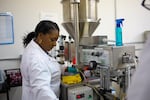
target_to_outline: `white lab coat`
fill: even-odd
[[[25,49],[23,55],[21,63],[21,71],[23,79],[22,92],[22,100],[59,100],[59,94],[60,82],[60,78],[61,72],[60,67],[56,60],[48,55],[48,54],[41,49],[39,45],[32,40]]]
[[[127,94],[127,100],[150,100],[150,37],[149,39],[144,47],[144,49],[141,54],[139,61],[139,64],[135,72],[131,81],[131,85],[129,87]]]

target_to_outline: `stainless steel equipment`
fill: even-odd
[[[96,69],[97,73],[99,69],[100,71],[99,70],[100,80],[100,87],[104,89],[106,91],[111,91],[112,81],[115,81],[119,86],[120,84],[120,88],[123,93],[126,93],[126,90],[127,88],[130,84],[132,72],[133,69],[135,69],[135,60],[134,62],[135,54],[135,46],[110,46],[104,45],[106,46],[99,46],[91,48],[88,48],[88,46],[85,48],[81,50],[80,57],[80,62],[86,65],[91,61],[96,61],[98,65],[98,68]]]
[[[65,42],[66,36],[62,35],[61,34],[58,40],[59,47],[57,57],[58,61],[60,64],[64,64],[65,57],[64,50],[65,46]]]
[[[103,47],[105,58],[105,62],[103,62],[105,66],[106,65],[114,68],[119,68],[123,67],[123,63],[122,59],[124,54],[128,54],[133,57],[135,56],[135,46],[103,46],[102,49]]]
[[[124,54],[128,54],[132,56],[135,56],[135,47],[133,46],[119,46],[121,47],[115,46],[99,46],[101,47],[96,47],[88,49],[89,48],[82,49],[80,55],[80,62],[83,63],[89,63],[87,62],[94,60],[98,62],[96,63],[100,63],[101,65],[110,66],[108,67],[118,68],[122,66],[123,64],[122,58]]]
[[[92,35],[92,34],[95,30],[99,24],[99,19],[97,19],[97,4],[98,0],[80,0],[82,1],[78,0],[62,0],[63,8],[63,13],[64,11],[63,16],[64,22],[62,24],[67,31],[75,41],[75,46],[76,64],[78,65],[80,63],[78,57],[79,59],[79,51],[78,53],[80,40],[82,37],[88,37]]]
[[[99,24],[100,19],[97,18],[97,2],[98,4],[99,0],[72,0],[74,1],[80,1],[79,4],[79,11],[78,9],[79,17],[78,15],[79,19],[79,38],[81,39],[83,37],[88,37],[92,35],[92,34],[95,30]],[[75,39],[75,33],[76,35],[75,30],[74,21],[75,16],[77,16],[74,12],[75,8],[74,10],[73,5],[71,1],[71,0],[62,0],[63,8],[63,13],[64,11],[63,16],[64,22],[62,24],[66,30],[72,37],[73,38]]]
[[[77,87],[69,88],[68,91],[68,100],[93,100],[93,92],[92,88],[91,88],[87,86],[79,86]]]
[[[86,37],[82,37],[80,40],[80,44],[79,45],[83,47],[83,46],[87,47],[88,46],[94,46],[103,45],[107,45],[107,41],[105,40],[107,40],[107,36],[106,35],[102,35],[100,36],[96,36]]]
[[[93,47],[100,45],[107,45],[107,41],[104,40],[107,40],[107,36],[105,35],[101,36],[97,36],[87,37],[82,37],[79,45],[80,47],[81,48],[77,51],[81,52],[79,53],[80,55],[84,53],[82,52],[85,48],[86,52],[88,49],[86,48],[90,48],[89,50],[91,50],[88,52],[92,51],[94,51],[90,49],[93,48],[91,49],[95,49]],[[74,40],[73,42],[70,38],[68,42],[67,40],[65,43],[64,49],[65,59],[67,61],[72,61],[74,59],[75,55],[75,45]],[[81,55],[80,59],[80,63],[84,62],[81,60],[83,60],[81,57],[83,57],[85,56],[82,56]],[[85,60],[86,62],[88,61],[86,60]],[[86,58],[87,58],[89,57],[85,57]]]
[[[95,61],[98,63],[100,72],[96,69],[100,76],[101,81],[99,84],[102,89],[106,90],[104,93],[105,95],[107,90],[108,94],[111,94],[109,90],[111,89],[111,82],[112,80],[122,85],[123,82],[123,84],[122,88],[126,89],[126,86],[128,86],[130,79],[130,69],[132,65],[126,66],[129,64],[133,63],[131,58],[135,56],[135,47],[133,46],[117,46],[119,47],[106,45],[104,46],[99,46],[100,42],[96,41],[100,39],[98,36],[94,37],[91,37],[93,33],[98,26],[101,20],[97,18],[97,4],[100,0],[62,0],[63,8],[63,21],[62,25],[74,40],[75,44],[75,52],[76,64],[77,66],[88,65],[90,61]],[[71,97],[69,96],[69,100],[74,100],[78,91],[82,91],[82,88],[77,91],[71,88],[73,87],[71,86],[67,86],[62,84],[62,92],[64,97],[63,100],[67,100],[69,95],[71,95]],[[114,78],[120,78],[119,83],[118,80],[113,80],[113,77]],[[68,59],[72,59],[72,57],[68,55]],[[100,41],[106,44],[108,44],[104,41]],[[72,86],[76,86],[76,88],[80,86],[74,85]],[[103,40],[105,38],[101,39],[99,40]],[[70,46],[67,47],[70,48]]]

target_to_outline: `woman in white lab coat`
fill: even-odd
[[[61,70],[60,72],[60,67],[56,60],[48,54],[48,50],[49,52],[55,45],[56,47],[56,42],[59,36],[59,28],[57,24],[51,21],[44,20],[39,23],[38,24],[35,29],[35,32],[32,32],[25,36],[23,43],[24,43],[25,49],[22,57],[21,66],[21,72],[23,80],[22,91],[22,100],[59,100],[59,94],[60,80]]]
[[[127,100],[150,100],[150,35],[149,38],[146,44],[147,45],[145,45],[140,57],[138,66],[135,72],[131,81],[131,85],[129,87],[127,94]]]

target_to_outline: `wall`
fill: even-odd
[[[129,45],[135,45],[136,47],[136,55],[139,56],[142,48],[143,48],[143,35],[144,31],[150,30],[150,19],[149,21],[150,15],[150,11],[141,6],[142,0],[100,0],[99,7],[99,16],[101,19],[101,23],[99,27],[96,30],[94,34],[95,35],[108,35],[108,39],[112,41],[116,40],[115,39],[115,19],[118,18],[124,18],[125,20],[123,23],[123,43]],[[114,42],[110,42],[110,44],[114,44]]]
[[[13,14],[14,20],[14,35],[15,35],[14,39],[14,44],[8,45],[0,45],[0,69],[6,69],[19,68],[20,64],[20,60],[18,59],[22,53],[23,52],[23,48],[22,41],[23,36],[29,32],[34,30],[35,26],[39,21],[41,12],[45,13],[48,12],[53,13],[57,15],[58,19],[57,21],[61,29],[61,33],[65,33],[63,28],[60,26],[62,18],[62,6],[60,2],[60,0],[54,0],[52,3],[52,0],[13,0],[0,0],[0,12],[10,12]],[[21,87],[16,87],[18,88],[11,88],[9,92],[10,94],[10,100],[21,100]],[[0,94],[0,100],[6,100],[6,95],[4,94]]]
[[[22,41],[23,36],[29,32],[34,30],[35,26],[39,21],[41,12],[45,12],[52,13],[56,14],[57,18],[57,22],[59,25],[61,30],[60,34],[66,34],[67,36],[67,33],[61,25],[62,21],[62,7],[61,0],[10,0],[0,0],[0,12],[10,12],[13,14],[14,18],[14,27],[15,43],[10,45],[0,45],[0,69],[4,69],[19,68],[20,64],[20,60],[18,59],[22,53],[23,52],[23,48]],[[108,35],[108,39],[111,40],[115,40],[115,19],[118,18],[125,18],[123,30],[123,42],[128,44],[135,45],[136,45],[136,49],[140,49],[143,47],[143,43],[140,43],[143,41],[142,36],[143,32],[146,30],[150,30],[150,11],[147,10],[141,6],[141,4],[142,0],[101,0],[98,4],[98,17],[101,18],[100,24],[96,30],[95,31],[93,35]],[[17,87],[19,88],[12,88],[10,91],[10,100],[21,100],[21,87]],[[5,95],[6,94],[0,94],[0,100],[6,100]],[[135,51],[138,53],[139,55],[139,51]]]
[[[1,51],[0,54],[1,55],[0,58],[18,58],[21,53],[22,55],[23,48],[22,44],[22,40],[23,36],[29,32],[34,30],[35,26],[39,21],[40,20],[40,16],[41,12],[45,12],[56,13],[58,17],[58,22],[59,26],[62,19],[62,12],[60,0],[56,0],[52,4],[50,0],[41,1],[43,0],[37,0],[39,1],[33,0],[25,0],[27,1],[19,0],[0,0],[0,12],[11,12],[13,14],[14,18],[14,27],[15,43],[12,45],[1,45],[0,48]],[[61,30],[63,30],[62,28]],[[62,31],[61,33],[63,33]],[[14,49],[11,49],[12,48]]]
[[[142,0],[116,0],[116,4],[117,4],[116,6],[117,12],[116,14],[117,18],[125,18],[125,20],[123,26],[123,39],[124,43],[134,45],[136,46],[136,55],[139,56],[142,48],[143,48],[143,44],[144,40],[143,39],[143,35],[144,31],[150,30],[150,10],[145,9],[142,5],[141,7]]]

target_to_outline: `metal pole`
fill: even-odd
[[[74,21],[74,25],[75,31],[74,30],[75,34],[75,53],[76,63],[78,66],[79,62],[79,8],[78,10],[79,6],[80,0],[71,0],[71,2],[73,5]]]

